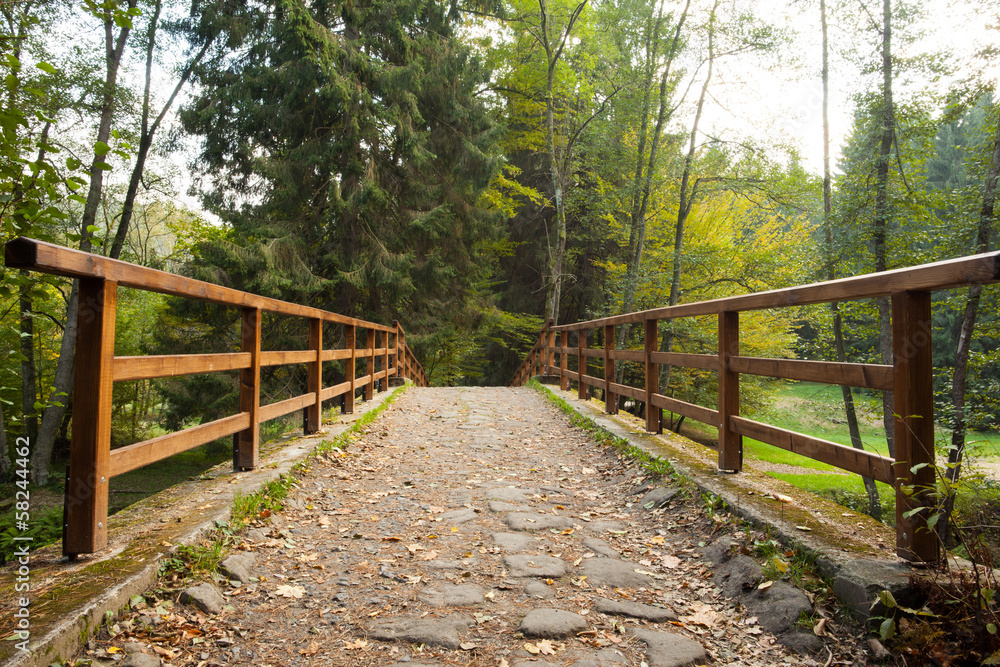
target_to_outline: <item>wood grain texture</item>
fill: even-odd
[[[861,475],[889,484],[893,484],[893,460],[875,453],[862,450],[754,421],[746,418],[734,416],[730,418],[730,427],[736,433],[834,466]]]
[[[729,417],[740,415],[739,374],[729,369],[729,358],[739,355],[739,314],[735,312],[724,312],[719,315],[719,332],[718,336],[719,358],[718,362],[719,374],[719,470],[739,472],[742,468],[743,453],[742,444],[742,436],[732,430]]]
[[[669,365],[688,368],[696,368],[708,370],[717,371],[719,361],[717,355],[668,352],[662,352],[656,351],[651,354],[652,360],[658,364]]]
[[[313,396],[312,403],[306,405],[306,411],[304,429],[305,434],[317,433],[321,429],[322,413],[322,401],[321,397],[322,383],[322,355],[323,341],[322,320],[314,318],[309,321],[309,345],[310,351],[313,355],[313,360],[309,363],[307,380],[308,390]]]
[[[126,356],[114,358],[113,381],[125,381],[166,377],[174,377],[202,373],[247,369],[251,363],[251,354],[239,352],[235,353],[176,355],[155,355],[136,357]]]
[[[249,415],[250,421],[248,428],[237,435],[237,446],[234,455],[234,469],[238,471],[256,468],[259,461],[259,422],[261,347],[261,318],[262,312],[260,308],[244,308],[241,312],[241,351],[251,355],[251,366],[240,371],[239,411]]]
[[[356,329],[354,325],[345,325],[344,330],[346,352],[350,353],[345,358],[345,378],[348,389],[345,396],[344,409],[345,414],[353,414],[355,407],[356,385],[356,365],[355,361],[356,347]],[[332,398],[333,394],[328,394],[329,388],[321,392],[321,399],[326,400]]]
[[[308,407],[316,402],[317,398],[317,394],[311,392],[309,393],[287,399],[260,407],[258,412],[259,418],[259,424],[271,420]]]
[[[654,406],[715,427],[719,426],[719,414],[717,410],[708,408],[669,397],[659,394],[652,395],[652,402]]]
[[[892,296],[893,357],[895,384],[894,398],[895,428],[897,551],[899,557],[912,562],[933,563],[940,559],[939,543],[936,531],[926,528],[935,504],[936,482],[934,468],[934,427],[931,293],[906,291]],[[909,516],[904,514],[922,507],[927,508]],[[912,493],[904,493],[904,487],[913,488]]]
[[[115,317],[117,301],[117,285],[114,281],[95,278],[83,278],[79,284],[79,303],[73,398],[74,418],[72,424],[68,486],[66,494],[64,554],[92,553],[107,546],[108,491],[110,476],[110,450],[114,359]]]
[[[234,415],[117,449],[111,451],[111,475],[117,476],[148,464],[221,438],[248,429],[251,417],[245,412]]]
[[[646,431],[657,433],[662,433],[661,418],[661,411],[653,404],[653,396],[658,393],[659,377],[658,365],[652,359],[652,354],[657,350],[658,342],[658,320],[646,320],[644,328],[644,353],[645,358],[644,371],[645,394],[643,399],[646,405]]]
[[[729,359],[729,370],[734,372],[765,376],[891,391],[894,387],[892,367],[886,365],[782,359],[743,357],[734,357]]]
[[[612,388],[615,378],[615,362],[613,354],[615,345],[615,330],[614,325],[604,325],[604,383],[603,383],[605,407],[605,412],[609,414],[617,414],[618,410],[617,405],[617,400],[613,392]]]
[[[315,362],[317,353],[313,350],[296,350],[292,351],[261,351],[261,367],[280,365],[311,363]],[[310,320],[310,322],[315,321],[319,320]]]

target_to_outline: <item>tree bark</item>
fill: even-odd
[[[873,230],[873,250],[876,272],[886,271],[887,267],[887,237],[891,213],[889,209],[888,194],[889,169],[891,158],[891,151],[895,135],[895,121],[893,101],[891,45],[891,0],[883,0],[883,33],[882,52],[883,95],[882,126],[876,170],[876,193]],[[883,364],[892,364],[891,306],[889,296],[876,299],[879,318],[880,342],[880,357]],[[884,391],[883,396],[883,420],[890,457],[895,457],[894,434],[894,405],[892,392]]]
[[[965,405],[969,355],[971,350],[971,343],[978,314],[982,285],[973,285],[968,290],[956,354],[952,380],[952,432],[948,460],[948,468],[945,473],[950,485],[954,485],[958,481],[964,456],[967,427],[966,409]],[[974,251],[980,253],[989,251],[989,242],[994,220],[997,181],[1000,174],[1000,123],[993,138],[994,143],[990,167],[985,180]],[[947,545],[950,535],[950,519],[953,512],[955,495],[953,490],[945,495],[942,518],[938,523],[938,530],[943,544]]]
[[[835,253],[833,240],[832,219],[832,188],[829,117],[829,54],[828,27],[825,0],[820,0],[822,39],[822,70],[823,104],[822,108],[824,163],[823,193],[824,201],[824,228],[828,259],[827,270],[827,280],[836,280]],[[849,386],[841,385],[842,396],[852,447],[864,451],[852,390]],[[838,302],[832,302],[830,306],[832,310],[836,358],[840,362],[846,362],[846,346],[843,333],[843,324]],[[878,521],[882,521],[882,509],[877,486],[873,478],[862,477],[869,503],[869,514]]]

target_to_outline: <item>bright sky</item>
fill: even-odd
[[[720,83],[727,79],[734,83],[716,89],[720,105],[706,111],[707,130],[720,134],[746,134],[772,143],[789,142],[798,147],[807,170],[822,174],[822,85],[820,76],[822,52],[818,1],[763,0],[758,2],[737,0],[737,4],[752,8],[760,15],[797,33],[782,62],[760,63],[748,58],[726,64],[720,72]],[[894,30],[894,55],[910,55],[935,51],[949,53],[958,72],[936,84],[939,93],[975,73],[995,83],[1000,77],[1000,64],[974,61],[973,54],[987,44],[1000,44],[1000,30],[988,29],[986,23],[998,23],[997,2],[990,11],[986,2],[931,0],[921,3],[923,17],[911,28]],[[831,55],[830,94],[831,153],[834,169],[840,149],[852,129],[855,94],[879,85],[879,79],[865,78],[859,73],[857,62],[849,62],[837,53],[852,49],[856,58],[876,59],[876,35],[868,19],[840,20],[846,11],[864,17],[861,0],[846,1],[827,0]],[[897,81],[896,100],[905,99],[917,86],[931,85],[927,78],[907,83],[900,77]],[[881,3],[876,0],[863,0],[876,19],[881,18]],[[903,45],[906,33],[917,34],[917,30],[925,34],[911,45]]]

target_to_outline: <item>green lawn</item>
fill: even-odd
[[[841,389],[837,386],[800,382],[783,382],[768,413],[755,417],[759,421],[847,446],[851,444],[845,417]],[[862,512],[866,507],[867,501],[861,477],[854,474],[825,474],[837,468],[803,456],[744,437],[744,457],[757,462],[768,474],[805,490],[830,497]],[[855,393],[855,398],[862,441],[866,450],[888,455],[882,424],[880,399]],[[1000,432],[970,432],[967,437],[968,455],[974,460],[1000,460]],[[890,515],[892,500],[892,488],[879,482],[879,490],[886,514]],[[944,449],[950,441],[950,432],[938,427],[936,438],[940,456],[944,455]],[[706,435],[714,435],[714,429],[698,424],[690,425]],[[802,472],[768,469],[785,465],[797,466]]]

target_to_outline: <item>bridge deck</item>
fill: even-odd
[[[764,630],[751,612],[718,593],[698,546],[721,527],[704,513],[701,501],[672,500],[665,510],[651,511],[636,503],[643,472],[612,449],[598,445],[533,390],[504,388],[410,389],[341,456],[319,457],[286,501],[286,510],[246,533],[243,548],[256,557],[258,580],[237,588],[221,583],[229,608],[205,625],[202,614],[179,604],[153,631],[141,629],[154,613],[140,609],[118,623],[134,629],[98,646],[120,646],[127,640],[155,646],[170,664],[347,665],[590,665],[681,665],[706,656],[715,664],[802,664]],[[200,643],[174,639],[199,626]],[[646,618],[623,616],[622,602],[633,605],[629,612]]]

